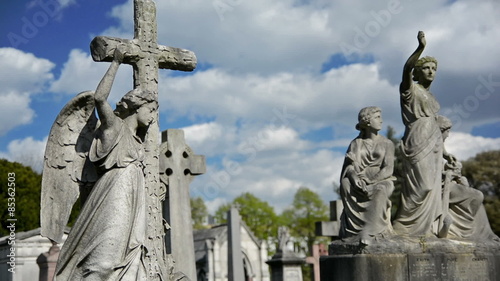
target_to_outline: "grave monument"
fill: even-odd
[[[362,281],[366,280],[385,281],[471,280],[500,281],[500,239],[492,231],[484,210],[482,193],[468,186],[467,180],[461,175],[461,165],[454,156],[445,151],[444,142],[451,127],[451,122],[439,114],[440,105],[430,90],[437,68],[437,60],[431,57],[420,57],[426,45],[425,34],[420,31],[417,36],[418,47],[404,65],[400,93],[401,110],[405,131],[401,141],[401,149],[403,156],[403,182],[400,205],[394,221],[390,222],[390,204],[389,197],[393,189],[392,178],[394,147],[384,138],[378,135],[381,123],[380,110],[376,107],[363,108],[359,115],[357,128],[361,131],[359,137],[352,141],[347,153],[341,177],[340,192],[344,208],[341,217],[339,239],[334,240],[329,247],[329,255],[320,258],[321,281]]]
[[[56,280],[172,280],[183,279],[185,275],[176,271],[171,255],[166,254],[165,243],[165,227],[162,206],[166,191],[159,179],[158,75],[158,68],[191,71],[196,67],[196,57],[192,51],[157,45],[156,8],[153,0],[134,0],[135,35],[133,40],[97,36],[91,43],[91,53],[95,61],[111,62],[108,70],[94,92],[90,91],[81,93],[74,98],[62,109],[51,130],[47,144],[42,184],[41,214],[42,234],[56,242],[60,242],[72,207],[79,195],[83,205],[81,212],[61,250],[56,270]],[[134,70],[134,89],[125,94],[114,111],[107,101],[118,67],[123,63],[132,65]],[[96,109],[99,116],[99,123],[95,114]]]

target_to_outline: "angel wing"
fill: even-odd
[[[93,184],[97,179],[97,174],[94,166],[88,159],[88,152],[90,148],[97,123],[95,112],[94,92],[88,91],[79,94],[75,97],[61,110],[52,127],[47,142],[44,159],[44,167],[42,177],[41,212],[41,235],[60,243],[73,206],[79,195],[80,189],[84,186]]]

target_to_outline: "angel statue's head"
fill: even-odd
[[[123,119],[138,112],[139,108],[150,103],[154,103],[154,107],[157,108],[157,101],[155,97],[154,93],[140,89],[136,88],[136,89],[130,91],[122,97],[122,99],[116,104],[116,108],[114,111],[115,115]]]

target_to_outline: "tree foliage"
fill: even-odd
[[[193,229],[197,230],[206,228],[205,221],[208,215],[208,211],[204,201],[201,197],[198,197],[194,198],[190,198],[191,212],[193,223]]]
[[[227,212],[230,208],[232,204],[239,206],[239,211],[242,219],[258,239],[265,240],[271,239],[277,237],[277,230],[279,223],[279,218],[276,214],[273,207],[269,205],[266,201],[264,201],[247,192],[235,198],[231,204],[222,204],[217,210],[215,214],[215,220],[219,223],[227,223]]]
[[[483,152],[468,160],[463,162],[463,168],[462,173],[468,180],[471,186],[482,191],[485,196],[484,204],[489,221],[492,229],[496,234],[500,236],[500,150],[493,151]]]
[[[40,227],[40,207],[41,185],[41,175],[35,172],[30,168],[18,163],[10,162],[4,159],[0,159],[0,207],[2,229],[0,229],[0,236],[8,235],[9,231],[6,227],[11,223],[6,220],[10,218],[15,219],[15,232],[26,231]],[[11,209],[12,213],[8,211],[8,203],[15,203],[14,209]],[[9,198],[14,198],[14,200],[9,200]],[[10,214],[14,215],[11,218]],[[14,189],[9,189],[9,187]]]
[[[315,223],[319,221],[326,221],[329,219],[328,214],[329,210],[327,206],[318,194],[306,187],[300,187],[295,194],[292,205],[282,213],[282,218],[284,222],[290,229],[291,235],[304,242],[307,248],[301,249],[309,255],[311,255],[312,246],[316,240],[315,227]]]

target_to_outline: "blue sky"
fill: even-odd
[[[403,131],[399,108],[398,86],[404,62],[417,46],[417,30],[425,30],[428,44],[424,55],[434,55],[439,61],[437,78],[431,89],[441,104],[441,114],[448,116],[456,124],[446,145],[449,152],[464,160],[483,150],[500,149],[500,68],[500,3],[494,0],[420,1],[317,0],[302,2],[287,0],[266,1],[204,0],[165,0],[157,2],[159,43],[193,50],[198,56],[198,69],[191,73],[160,70],[160,128],[184,128],[188,143],[196,153],[207,155],[208,173],[197,177],[191,187],[191,194],[204,197],[211,211],[244,192],[251,192],[281,210],[291,203],[295,191],[301,186],[307,186],[320,194],[325,201],[336,199],[331,184],[338,181],[345,150],[357,133],[354,127],[359,109],[376,104],[383,109],[384,126],[392,125],[400,135]],[[106,70],[108,63],[94,63],[89,56],[89,42],[97,35],[131,38],[133,33],[132,1],[62,0],[37,0],[33,1],[3,1],[0,5],[0,62],[0,157],[21,162],[40,168],[47,135],[58,112],[73,95],[85,90],[93,90]],[[131,67],[121,66],[109,102],[114,103],[132,87]]]

